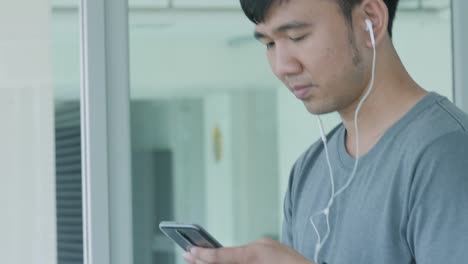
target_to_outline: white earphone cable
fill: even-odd
[[[323,143],[330,175],[331,187],[331,196],[326,208],[316,213],[310,217],[310,221],[317,236],[317,242],[314,254],[314,261],[317,262],[320,251],[323,246],[326,242],[329,236],[331,231],[329,219],[330,208],[332,207],[335,198],[345,191],[352,182],[355,177],[359,162],[360,153],[359,144],[358,116],[361,108],[364,102],[368,97],[373,89],[375,77],[376,54],[375,39],[373,33],[372,24],[370,21],[366,21],[370,34],[373,50],[373,54],[371,74],[371,79],[367,91],[358,104],[355,111],[354,117],[356,153],[355,163],[351,175],[345,185],[335,193],[335,187],[334,178],[327,145],[327,141],[320,116],[317,116],[318,120],[318,123]],[[324,214],[326,218],[327,230],[322,242],[320,233],[314,222],[314,217],[321,215]]]

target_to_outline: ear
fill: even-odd
[[[365,32],[366,36],[366,46],[372,49],[372,44],[367,27],[365,20],[368,19],[372,22],[373,29],[376,46],[377,46],[381,43],[383,38],[388,34],[387,28],[388,26],[388,9],[386,5],[383,0],[363,0],[361,4],[357,8],[354,19],[357,20],[353,22],[357,24],[357,28],[361,29]]]

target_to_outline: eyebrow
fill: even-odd
[[[296,30],[305,28],[311,26],[311,24],[303,22],[301,22],[294,21],[282,25],[276,28],[273,32],[276,33],[283,33],[292,30]],[[268,36],[264,34],[257,31],[254,32],[254,37],[258,40],[266,38],[270,38]]]

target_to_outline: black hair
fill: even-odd
[[[284,2],[288,2],[290,0],[240,0],[241,6],[243,10],[246,15],[252,22],[256,24],[263,23],[266,15],[270,8],[274,3],[280,4]],[[328,0],[331,1],[336,1],[340,8],[344,16],[348,22],[352,23],[352,12],[355,6],[361,3],[363,0]],[[392,28],[398,3],[399,0],[384,0],[385,3],[388,9],[389,16],[388,27],[388,31],[391,38],[392,35]]]

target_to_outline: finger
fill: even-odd
[[[262,238],[256,241],[256,243],[264,245],[272,245],[278,242],[270,238],[265,238],[267,237],[263,238]]]
[[[191,253],[195,258],[203,261],[207,263],[231,264],[244,263],[243,259],[245,258],[245,247],[232,247],[230,248],[211,249],[201,248],[192,248]]]
[[[194,264],[209,264],[201,260],[196,260],[196,263]]]
[[[196,259],[188,252],[186,252],[182,255],[185,261],[190,264],[196,264]]]
[[[208,264],[206,263],[201,260],[196,259],[193,255],[188,252],[185,252],[183,255],[184,260],[188,263],[191,264]]]

